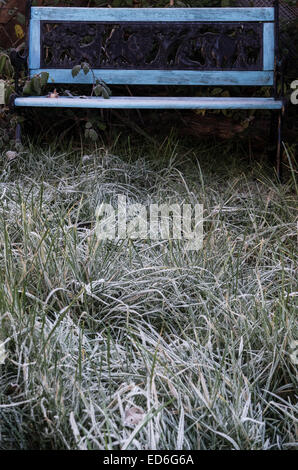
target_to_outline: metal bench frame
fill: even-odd
[[[14,50],[10,56],[15,69],[16,93],[12,98],[13,109],[28,107],[50,107],[157,109],[264,109],[277,111],[277,148],[275,166],[279,178],[281,173],[281,156],[282,120],[285,109],[282,62],[279,57],[279,0],[274,0],[274,7],[262,8],[97,8],[53,7],[33,7],[28,0],[29,31],[28,57],[23,57]],[[94,96],[86,99],[67,97],[51,98],[36,96],[20,96],[18,80],[20,71],[24,65],[28,67],[30,78],[44,71],[49,73],[49,84],[92,84],[95,76],[108,84],[145,85],[264,86],[272,88],[272,98],[249,97],[149,97],[113,96],[109,99]],[[81,71],[76,77],[72,77],[72,67],[83,61],[88,61],[93,69],[86,75]],[[84,36],[90,42],[90,35],[94,36],[89,45],[81,42]],[[64,46],[70,54],[63,57],[62,52]],[[20,137],[20,126],[17,131]]]

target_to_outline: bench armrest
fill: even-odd
[[[284,57],[278,58],[280,57],[276,58],[275,77],[275,83],[276,81],[275,90],[275,99],[277,99],[284,98],[285,94],[284,93],[284,79],[287,66],[287,57],[282,56]],[[280,83],[280,91],[278,91],[277,85],[279,85]]]

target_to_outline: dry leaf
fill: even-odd
[[[82,158],[82,162],[84,162],[89,161],[92,157],[92,155],[84,155]]]
[[[18,155],[16,151],[7,151],[6,153],[6,157],[8,161],[11,161],[15,159],[16,157],[17,159],[17,155]]]
[[[131,407],[126,410],[125,413],[124,425],[128,427],[132,427],[133,428],[137,426],[143,420],[145,413],[143,409],[139,407]]]
[[[50,93],[49,93],[47,97],[50,98],[58,98],[59,96],[59,95],[56,90],[55,88],[54,91]]]

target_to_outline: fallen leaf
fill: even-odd
[[[49,93],[47,97],[50,98],[58,98],[59,96],[59,95],[56,90],[55,88],[54,91],[50,93]]]
[[[125,412],[124,424],[125,426],[133,428],[137,426],[143,420],[145,413],[143,409],[139,407],[130,407],[132,408],[128,408]]]
[[[18,155],[16,151],[7,151],[6,153],[6,157],[8,161],[11,161],[15,159],[16,157],[17,159],[17,155]]]

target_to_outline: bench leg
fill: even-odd
[[[275,165],[277,176],[280,182],[282,181],[282,136],[283,116],[283,110],[282,110],[278,112],[277,125],[277,149]]]
[[[18,96],[15,93],[11,95],[9,99],[9,107],[10,111],[16,116],[16,119],[18,116],[16,112],[15,104],[15,98]],[[21,123],[19,122],[17,122],[15,132],[15,144],[21,144]]]
[[[15,143],[17,144],[21,144],[21,124],[19,123],[18,122],[16,126],[15,137]]]

